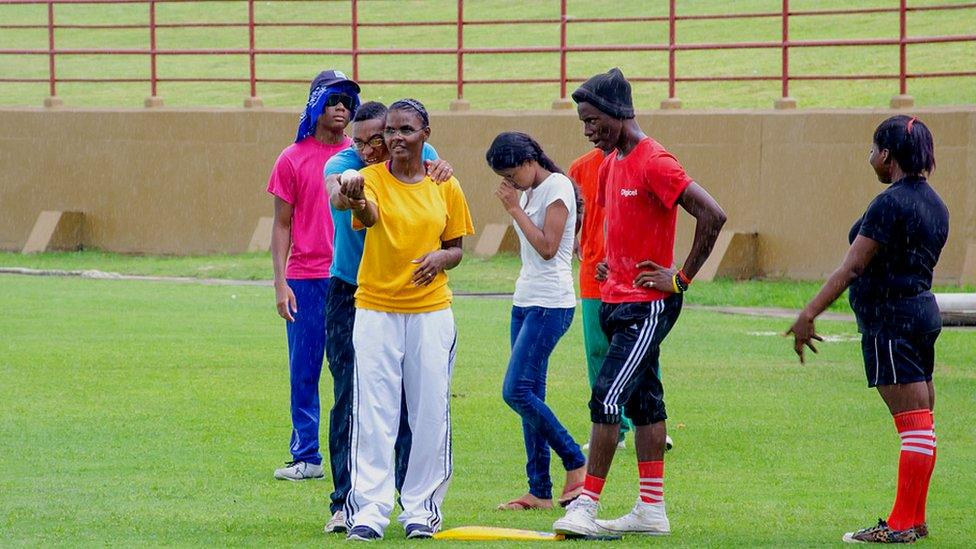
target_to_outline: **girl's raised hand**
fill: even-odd
[[[519,198],[518,191],[510,184],[503,180],[499,185],[495,193],[496,197],[498,197],[506,211],[510,213],[515,209],[519,209]]]

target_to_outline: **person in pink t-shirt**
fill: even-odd
[[[296,140],[279,155],[270,176],[267,190],[274,196],[275,211],[271,244],[277,312],[286,322],[290,372],[292,429],[290,449],[293,459],[275,471],[275,479],[295,481],[323,477],[322,457],[319,451],[319,433],[320,411],[318,388],[326,343],[325,308],[333,251],[333,223],[323,179],[323,168],[328,159],[351,145],[351,140],[343,133],[359,105],[359,86],[339,71],[329,70],[319,74],[312,82],[308,101],[300,120]]]

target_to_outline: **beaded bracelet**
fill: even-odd
[[[673,275],[672,280],[673,287],[674,293],[681,293],[686,292],[689,286],[690,281],[684,273],[680,270]]]

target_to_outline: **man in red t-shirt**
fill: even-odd
[[[603,160],[598,171],[598,204],[605,209],[605,260],[597,265],[596,279],[601,280],[600,323],[611,345],[595,381],[589,405],[593,424],[586,478],[582,495],[570,505],[565,516],[554,523],[553,530],[571,537],[612,533],[670,534],[670,526],[665,511],[663,493],[664,458],[667,419],[658,367],[660,345],[679,317],[683,293],[708,256],[727,217],[715,200],[687,175],[676,159],[658,143],[644,134],[635,119],[630,85],[618,68],[590,78],[572,94],[588,140],[601,150],[614,151]],[[640,483],[639,497],[633,510],[621,518],[608,521],[596,520],[599,498],[615,452],[624,409],[634,424]],[[682,207],[697,220],[693,246],[680,271],[672,267],[677,205]]]
[[[579,187],[585,206],[585,214],[579,234],[579,280],[585,353],[589,386],[593,387],[609,348],[609,341],[601,326],[599,312],[601,305],[600,281],[596,277],[597,265],[605,260],[604,235],[605,214],[599,198],[599,169],[606,156],[612,152],[595,148],[578,158],[571,164],[568,174]],[[634,428],[625,411],[621,415],[620,430],[617,449],[625,449],[625,435]],[[670,450],[673,443],[669,435],[666,439],[666,448]],[[583,449],[589,451],[588,441]]]

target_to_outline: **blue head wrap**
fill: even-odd
[[[333,94],[342,93],[350,96],[353,100],[353,107],[350,113],[350,121],[354,116],[360,105],[360,100],[355,85],[347,80],[330,85],[322,84],[313,88],[310,93],[306,107],[301,115],[295,141],[298,142],[315,133],[318,118],[323,114],[328,97]]]

